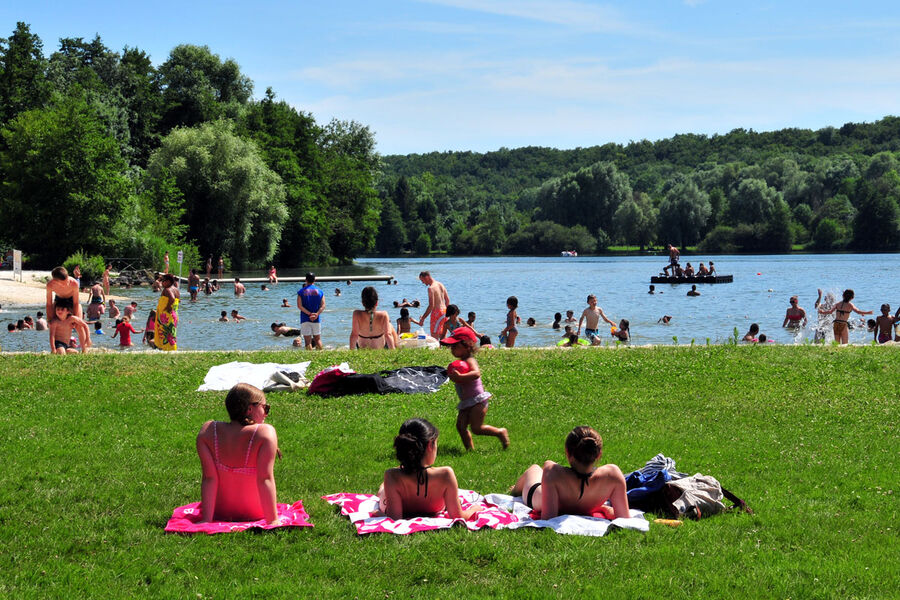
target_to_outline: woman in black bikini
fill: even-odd
[[[378,300],[378,294],[374,287],[368,286],[362,290],[361,297],[364,310],[353,310],[352,325],[349,343],[350,349],[363,348],[397,348],[399,338],[391,322],[390,317],[386,311],[376,311]]]
[[[450,518],[469,518],[478,512],[480,507],[473,507],[463,510],[459,501],[457,480],[452,467],[433,467],[437,452],[438,429],[425,419],[413,418],[404,422],[394,440],[394,447],[401,466],[386,470],[383,482],[378,491],[380,512],[392,519],[410,518],[416,516],[434,516],[441,511],[446,510]]]
[[[511,490],[512,495],[521,495],[528,506],[541,513],[541,519],[551,519],[562,514],[591,515],[599,513],[610,519],[630,516],[624,476],[617,465],[611,464],[594,467],[602,452],[602,440],[597,432],[588,426],[580,426],[573,429],[568,435],[565,442],[565,451],[570,467],[565,467],[549,460],[545,462],[543,468],[532,464],[518,480]],[[607,500],[612,504],[611,509],[604,506]]]
[[[819,314],[827,314],[834,313],[835,317],[833,323],[834,338],[841,344],[848,344],[849,328],[848,321],[851,311],[861,315],[868,315],[873,314],[873,311],[861,311],[851,302],[855,295],[853,289],[848,289],[843,292],[843,300],[837,303],[830,309],[818,309]]]

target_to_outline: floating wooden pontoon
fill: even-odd
[[[650,283],[655,284],[710,284],[733,283],[733,275],[714,275],[712,276],[695,276],[687,277],[665,276],[651,276]]]

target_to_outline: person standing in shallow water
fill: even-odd
[[[162,276],[163,288],[157,305],[154,332],[154,344],[158,349],[166,351],[173,351],[177,350],[178,309],[180,301],[180,293],[175,284],[175,277],[170,274],[166,274]]]
[[[306,349],[322,349],[321,336],[321,322],[320,315],[325,310],[326,304],[323,290],[315,285],[315,274],[310,272],[305,275],[305,285],[298,291],[297,306],[301,313],[301,329]]]

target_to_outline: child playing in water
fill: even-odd
[[[94,334],[97,335],[105,335],[105,334],[102,329],[102,322],[98,320],[94,322]]]
[[[587,298],[588,307],[583,312],[581,317],[578,322],[578,328],[576,332],[579,336],[581,332],[582,323],[585,322],[585,336],[592,345],[597,345],[601,343],[599,332],[599,323],[601,318],[611,326],[616,327],[616,323],[608,318],[597,304],[597,299],[595,295],[591,294]]]
[[[233,321],[238,322],[245,320],[247,319],[239,314],[237,309],[231,311],[231,317]]]
[[[115,300],[111,299],[107,302],[109,302],[109,318],[112,320],[118,319],[120,316],[120,311],[115,302]]]
[[[743,336],[742,341],[747,342],[751,342],[755,343],[758,342],[759,326],[757,323],[752,323],[747,333]]]
[[[220,314],[220,318],[217,320],[220,322],[228,322],[229,320],[227,316],[227,311],[222,310]]]
[[[490,393],[484,391],[481,379],[481,373],[477,362],[474,357],[478,340],[471,328],[463,326],[455,330],[452,336],[442,339],[440,343],[450,347],[452,354],[457,360],[452,363],[448,369],[448,377],[454,382],[460,401],[457,406],[458,414],[456,426],[465,448],[471,451],[474,447],[471,434],[495,436],[499,438],[505,450],[510,444],[507,428],[498,428],[484,424]]]
[[[557,312],[554,316],[554,320],[550,326],[554,329],[560,329],[561,327],[561,323],[562,317],[561,313]]]
[[[891,306],[888,304],[882,304],[880,308],[882,314],[875,319],[874,338],[879,344],[885,343],[892,340],[893,334],[893,327],[900,319],[900,308],[894,316],[889,315]]]
[[[131,324],[131,318],[127,316],[124,316],[121,321],[116,327],[113,337],[114,339],[117,335],[120,340],[120,347],[129,347],[133,345],[131,334],[143,333],[143,330],[135,330]]]
[[[465,322],[460,319],[460,310],[456,304],[449,304],[446,308],[445,315],[445,319],[442,324],[440,334],[440,339],[452,334],[458,328],[466,326]]]
[[[508,311],[506,320],[507,324],[505,328],[500,333],[499,339],[500,343],[505,345],[510,348],[514,346],[518,331],[516,326],[518,322],[518,316],[516,311],[518,304],[518,299],[514,296],[510,296],[507,300],[507,305]]]
[[[57,354],[78,353],[70,341],[73,327],[76,330],[80,343],[82,353],[84,353],[91,344],[90,334],[86,322],[82,319],[73,315],[66,298],[62,298],[53,305],[55,317],[49,324],[49,332],[51,352]]]
[[[564,322],[568,325],[573,325],[578,322],[577,321],[574,317],[574,311],[570,310],[566,310],[566,318]]]
[[[400,311],[400,316],[397,320],[397,328],[398,334],[409,333],[411,329],[411,321],[408,308],[403,307]]]
[[[625,342],[629,341],[630,337],[630,322],[626,319],[622,319],[619,323],[618,328],[612,328],[611,333],[612,336],[620,341]]]
[[[152,348],[156,348],[154,340],[155,329],[156,313],[156,309],[151,309],[149,312],[147,321],[145,327],[142,343],[149,345]]]

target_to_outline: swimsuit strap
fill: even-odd
[[[592,473],[582,473],[577,471],[573,468],[569,467],[569,469],[581,482],[579,500],[582,498],[585,486],[589,484],[589,480]]]
[[[217,433],[217,423],[218,422],[214,421],[213,430],[214,428],[214,459],[216,464],[220,463],[219,462],[218,442]]]
[[[248,445],[245,457],[244,467],[247,468],[249,465],[250,453],[253,441],[259,429],[259,425],[257,425],[252,434]]]
[[[427,496],[428,488],[428,480],[427,467],[419,467],[417,470],[416,481],[417,479],[417,490],[416,495],[419,496],[419,492],[420,486],[424,484],[425,490],[425,496]]]

